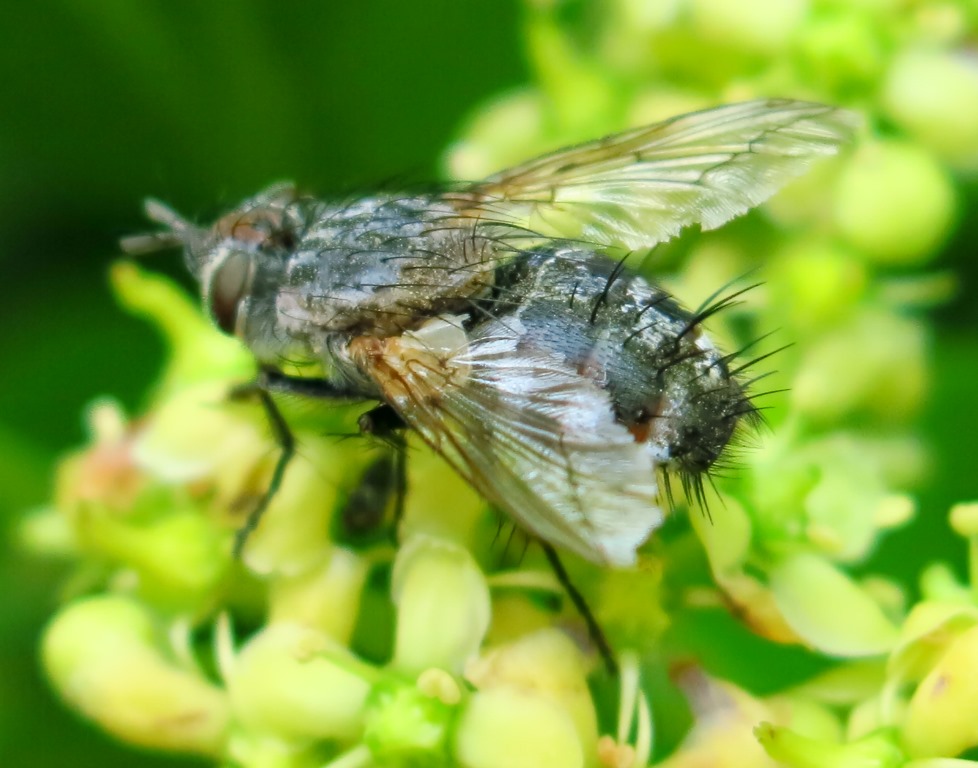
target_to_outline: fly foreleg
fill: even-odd
[[[268,487],[236,533],[233,551],[235,558],[239,558],[248,539],[258,526],[269,504],[281,486],[288,465],[295,454],[296,444],[294,435],[272,396],[273,392],[323,399],[338,400],[359,398],[360,394],[344,390],[326,380],[288,376],[274,369],[262,369],[255,381],[235,387],[230,394],[232,400],[256,398],[261,406],[271,429],[273,438],[280,448],[280,454],[273,471]]]

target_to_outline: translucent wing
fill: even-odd
[[[638,248],[651,246],[677,234],[684,227],[698,222],[704,230],[715,228],[764,201],[818,157],[834,154],[851,137],[857,122],[854,114],[821,104],[790,100],[758,100],[691,113],[550,154],[495,175],[454,197],[466,215],[507,224],[547,236],[577,236],[594,243]]]
[[[519,331],[506,329],[496,322],[485,336],[470,341],[452,319],[438,318],[416,333],[385,339],[361,337],[351,343],[350,352],[357,365],[379,385],[390,405],[473,486],[536,536],[597,562],[624,567],[635,562],[635,550],[663,520],[658,501],[654,459],[615,418],[607,393],[554,357],[519,347]]]

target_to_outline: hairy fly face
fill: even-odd
[[[310,212],[297,204],[294,189],[286,184],[269,189],[220,218],[198,241],[187,243],[186,256],[191,271],[198,277],[204,305],[220,329],[243,340],[262,362],[270,362],[281,356],[284,341],[277,330],[275,290],[268,290],[268,286],[281,286],[288,269],[289,257],[300,244]]]

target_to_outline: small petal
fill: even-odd
[[[181,388],[163,401],[140,431],[133,446],[134,461],[140,468],[163,481],[171,483],[185,483],[215,476],[219,495],[230,503],[229,497],[240,493],[244,480],[267,455],[269,444],[260,421],[261,415],[257,409],[246,409],[242,406],[230,407],[228,401],[230,386],[227,381],[210,381]]]

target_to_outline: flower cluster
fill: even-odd
[[[964,503],[951,510],[951,526],[968,541],[972,574],[962,585],[944,565],[921,572],[922,599],[910,608],[899,586],[876,576],[854,576],[886,530],[909,522],[916,512],[912,492],[928,457],[913,432],[913,420],[927,392],[929,329],[924,312],[953,288],[948,279],[921,271],[939,252],[956,219],[962,193],[955,176],[978,170],[978,10],[966,0],[527,0],[526,45],[534,68],[534,83],[498,99],[477,114],[445,158],[449,175],[478,178],[548,149],[701,107],[762,96],[800,97],[853,108],[867,118],[860,142],[838,160],[815,168],[763,209],[716,233],[693,234],[667,245],[653,259],[657,278],[688,306],[761,266],[762,285],[721,316],[710,330],[735,349],[776,328],[777,373],[757,362],[755,388],[782,391],[769,397],[768,427],[736,458],[737,472],[718,473],[708,511],[675,516],[643,551],[640,567],[629,573],[570,562],[572,574],[622,658],[619,680],[603,680],[561,589],[532,548],[520,566],[472,490],[420,446],[409,446],[408,489],[397,547],[384,532],[358,531],[348,512],[379,446],[340,438],[356,431],[356,410],[283,403],[300,448],[241,560],[231,555],[234,532],[266,491],[278,456],[260,408],[227,397],[235,385],[253,376],[253,362],[165,281],[121,264],[113,272],[116,294],[133,311],[150,319],[169,340],[170,360],[144,416],[129,419],[107,400],[91,407],[91,444],[62,463],[51,507],[27,519],[24,538],[35,548],[77,564],[64,603],[44,634],[43,663],[55,688],[83,715],[132,745],[205,755],[216,762],[249,766],[947,766],[978,742],[978,510]],[[785,679],[762,695],[708,671],[677,626],[699,612],[727,610],[759,637],[758,645],[795,644],[823,663],[821,673],[803,682]],[[653,722],[681,697],[688,709],[685,723],[664,723],[653,745]]]

